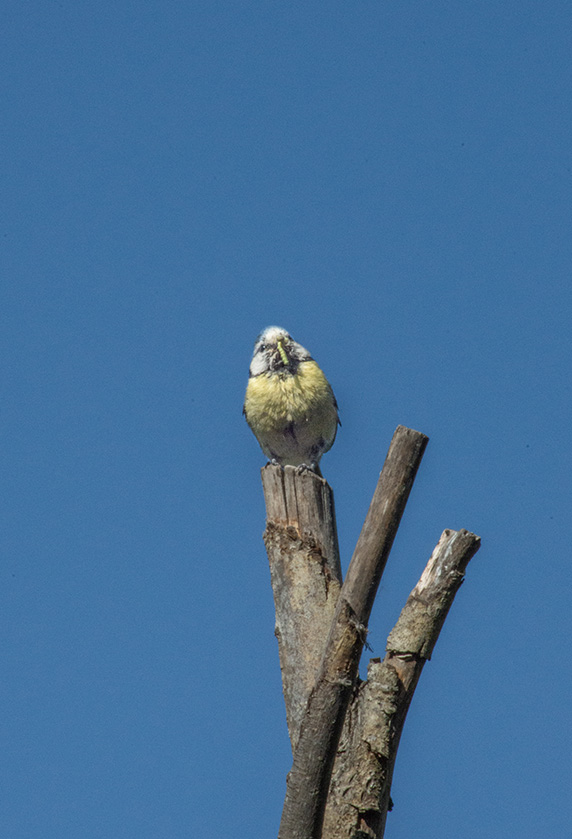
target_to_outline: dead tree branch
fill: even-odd
[[[410,703],[425,662],[429,659],[453,600],[463,580],[467,564],[480,546],[480,538],[464,530],[458,532],[445,529],[418,583],[411,593],[387,641],[387,652],[384,660],[374,659],[370,661],[367,681],[360,684],[348,711],[330,788],[322,835],[330,839],[383,839],[394,766],[402,730]]]
[[[269,559],[276,614],[275,632],[278,643],[288,727],[293,752],[297,743],[301,720],[307,705],[308,697],[314,685],[342,583],[333,494],[326,480],[310,471],[297,472],[296,467],[269,464],[261,470],[267,513],[267,521],[264,539]]]
[[[428,440],[418,432],[399,426],[395,433],[337,603],[315,686],[310,694],[287,784],[287,790],[278,839],[320,839],[323,819],[332,768],[347,707],[356,683],[358,663],[365,640],[370,612],[385,565],[420,462]]]
[[[396,430],[343,586],[340,567],[333,494],[326,480],[310,472],[268,464],[262,471],[267,513],[266,539],[276,611],[276,626],[289,731],[294,755],[278,839],[383,839],[396,754],[407,712],[425,661],[429,659],[468,562],[481,545],[478,537],[464,530],[444,532],[388,639],[386,658],[370,660],[367,682],[360,681],[357,672],[373,601],[414,479],[427,442],[426,436],[401,426]]]

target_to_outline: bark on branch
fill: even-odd
[[[286,796],[278,839],[320,839],[330,777],[347,707],[355,686],[359,661],[366,635],[369,617],[379,582],[428,439],[418,432],[399,426],[395,433],[338,600],[315,687],[310,694],[294,756],[292,769],[288,777]]]
[[[397,751],[405,719],[425,661],[429,659],[449,609],[462,582],[467,564],[480,546],[480,538],[464,530],[458,532],[445,529],[418,583],[409,597],[388,639],[385,658],[370,660],[367,681],[360,684],[354,696],[348,713],[330,787],[323,829],[324,839],[382,839],[389,805],[391,784]]]
[[[296,467],[269,464],[261,470],[266,504],[267,520],[264,538],[269,560],[276,615],[275,632],[278,642],[288,728],[293,751],[296,747],[301,721],[310,692],[314,685],[342,583],[333,494],[331,489],[323,478],[310,471],[297,472]]]
[[[464,530],[444,532],[388,639],[385,659],[371,659],[365,683],[356,677],[372,605],[414,478],[428,440],[423,434],[400,426],[396,430],[343,586],[340,567],[333,494],[325,480],[312,472],[268,464],[262,471],[268,521],[264,537],[269,557],[276,612],[276,626],[289,731],[294,755],[278,839],[383,839],[396,754],[406,715],[424,663],[429,659],[468,562],[481,545],[478,537]]]

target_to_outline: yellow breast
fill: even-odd
[[[249,379],[245,402],[245,411],[248,422],[261,430],[272,430],[278,425],[305,420],[315,411],[327,405],[333,405],[334,400],[332,391],[323,373],[314,361],[300,362],[296,374],[285,372],[264,374]]]
[[[336,434],[338,418],[335,400],[332,390],[323,373],[314,361],[300,362],[294,375],[286,370],[263,374],[249,379],[244,406],[246,418],[266,455],[284,464],[289,463],[296,465],[317,459],[332,446]]]

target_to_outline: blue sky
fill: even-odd
[[[383,655],[386,636],[444,528],[467,527],[483,539],[414,698],[399,753],[387,837],[533,838],[571,835],[570,790],[570,636],[571,358],[572,11],[566,2],[256,2],[23,2],[4,8],[0,50],[2,144],[0,225],[2,398],[0,553],[0,835],[6,839],[184,839],[207,834],[245,839],[276,835],[290,757],[282,700],[269,574],[263,544],[264,511],[259,471],[265,460],[240,414],[252,346],[258,331],[274,322],[312,351],[333,385],[344,423],[321,467],[335,491],[343,566],[347,566],[394,429],[401,423],[431,437],[382,585],[369,629],[374,655]]]

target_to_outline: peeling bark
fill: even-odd
[[[389,807],[391,784],[398,746],[408,710],[425,662],[430,658],[449,609],[463,580],[467,564],[480,546],[480,538],[465,530],[458,532],[445,529],[418,583],[411,593],[388,639],[385,658],[370,660],[367,681],[361,683],[353,698],[348,712],[332,776],[322,834],[325,839],[382,839]]]
[[[396,430],[338,600],[316,683],[309,697],[293,759],[293,764],[287,780],[287,789],[278,838],[283,839],[320,839],[331,773],[348,704],[355,685],[359,660],[366,636],[369,617],[379,582],[390,551],[418,468],[428,440],[424,435],[400,425]]]
[[[340,567],[333,494],[325,480],[312,472],[270,465],[261,470],[268,516],[264,538],[268,552],[276,611],[276,626],[289,731],[293,752],[293,765],[287,781],[287,792],[278,839],[382,839],[390,802],[390,789],[398,746],[409,706],[424,665],[430,657],[468,563],[481,544],[478,537],[467,531],[444,531],[420,579],[410,595],[388,639],[385,658],[370,660],[367,681],[361,681],[357,674],[373,601],[428,438],[401,425],[396,431],[343,585]]]
[[[293,751],[298,740],[300,724],[310,692],[314,685],[341,586],[341,574],[333,495],[332,490],[324,479],[309,471],[297,472],[296,467],[269,464],[261,470],[267,510],[267,523],[264,538],[269,560],[276,615],[275,633],[278,641],[288,728]]]

